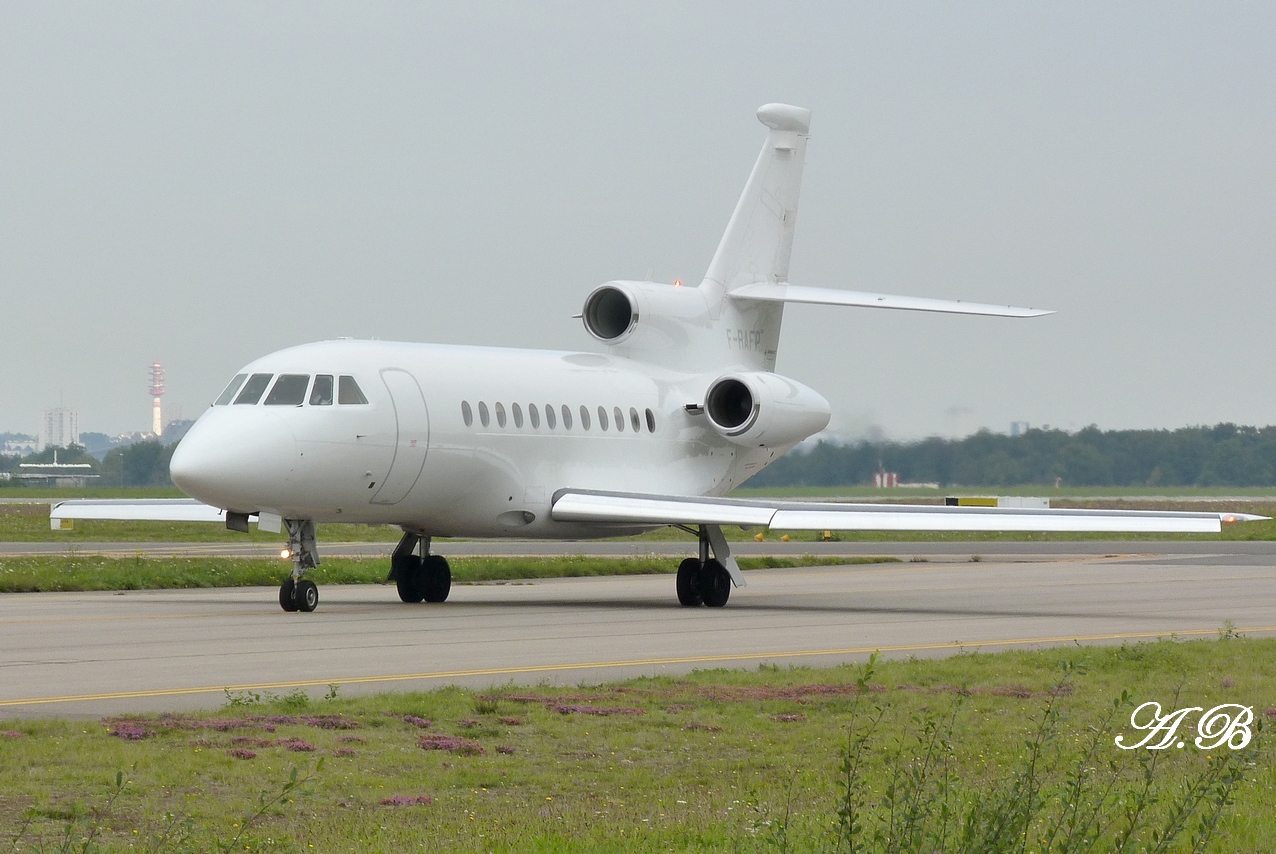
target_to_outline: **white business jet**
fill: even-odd
[[[587,333],[605,346],[605,354],[348,340],[326,341],[278,351],[245,365],[183,439],[171,460],[171,479],[191,500],[61,502],[52,509],[54,528],[64,519],[210,520],[245,533],[253,516],[262,530],[287,530],[293,567],[278,596],[284,611],[313,611],[320,597],[307,572],[319,563],[316,522],[391,524],[403,529],[389,572],[403,602],[443,602],[452,579],[445,559],[428,551],[435,536],[576,539],[627,535],[670,525],[698,535],[699,553],[681,562],[675,582],[681,605],[721,607],[744,579],[721,530],[725,524],[792,530],[1218,532],[1222,522],[1261,517],[1224,514],[781,502],[724,498],[727,493],[829,422],[830,405],[817,391],[774,372],[784,304],[803,303],[1025,318],[1051,313],[1025,308],[882,295],[788,284],[788,269],[810,120],[806,108],[768,103],[756,113],[769,134],[700,287],[621,281],[603,283],[586,297],[581,317]]]

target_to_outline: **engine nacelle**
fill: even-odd
[[[712,426],[726,439],[739,445],[772,447],[795,444],[823,429],[830,420],[831,410],[827,401],[817,392],[791,379],[770,372],[742,372],[723,376],[711,383],[705,395],[704,410]]]

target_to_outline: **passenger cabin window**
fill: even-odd
[[[310,377],[306,375],[283,374],[279,376],[265,400],[265,405],[282,405],[301,406],[305,400]]]
[[[579,410],[582,428],[584,431],[589,431],[591,426],[589,409],[585,406],[581,405]]]
[[[614,407],[613,412],[615,426],[618,432],[624,432],[624,417],[619,407]]]
[[[466,427],[472,426],[473,420],[473,414],[470,405],[467,401],[462,401],[461,408],[463,420]]]
[[[523,425],[523,417],[521,408],[518,403],[513,403],[511,407],[512,416],[515,427],[520,429]]]
[[[636,409],[631,407],[629,411],[631,427],[635,433],[640,432],[641,428],[640,418]]]
[[[506,426],[506,412],[503,404],[499,402],[495,404],[495,414],[498,426],[502,428]]]
[[[556,425],[556,418],[554,409],[551,404],[545,404],[545,420],[548,429],[555,429]]]
[[[597,411],[600,430],[605,431],[608,429],[608,416],[605,408],[599,405]]]
[[[481,425],[486,428],[490,423],[490,417],[488,408],[485,402],[480,401],[478,405],[479,417]]]
[[[533,403],[528,406],[528,414],[531,425],[534,429],[539,429],[540,423],[539,410],[536,404]]]
[[[655,433],[655,417],[653,411],[649,408],[645,410],[646,423],[649,433]]]
[[[254,405],[259,402],[273,375],[268,373],[257,373],[250,376],[235,401],[233,405]]]
[[[339,404],[367,404],[368,401],[353,377],[346,375],[339,376],[338,399]]]
[[[334,377],[331,375],[316,375],[309,399],[309,405],[332,405],[334,401]]]
[[[226,405],[230,403],[247,378],[247,374],[238,374],[232,380],[217,399],[214,404],[216,406]]]
[[[562,420],[565,430],[572,430],[572,418],[571,411],[568,405],[564,404],[561,408]]]

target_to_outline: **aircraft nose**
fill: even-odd
[[[175,485],[188,495],[210,505],[241,511],[278,507],[286,503],[286,490],[299,472],[300,454],[292,431],[276,416],[258,411],[237,412],[229,407],[213,411],[196,423],[174,451],[170,464],[170,476]]]

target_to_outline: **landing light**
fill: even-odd
[[[1237,519],[1234,515],[1229,514],[1223,517],[1222,521],[1227,524],[1232,524],[1236,523]]]
[[[280,559],[287,559],[291,557],[291,553],[290,549],[286,548],[280,551]]]

